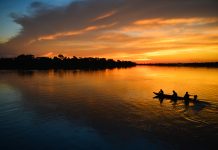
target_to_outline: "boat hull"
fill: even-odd
[[[156,95],[154,98],[161,98],[165,99],[178,100],[184,100],[184,97],[182,97],[178,96],[176,99],[171,95],[167,94],[160,95],[160,94],[156,92],[152,92]],[[190,98],[190,99],[188,100],[193,101],[195,100]]]
[[[177,99],[173,98],[172,95],[167,94],[161,95],[159,93],[155,92],[153,92],[156,96],[152,97],[154,98],[161,99],[163,100],[164,99],[169,99],[174,101],[179,100],[184,100],[184,97],[179,97],[178,95]],[[188,99],[190,100],[185,100],[185,102],[191,102],[196,104],[200,104],[206,106],[211,104],[209,102],[205,102],[200,100],[196,100],[192,98]]]

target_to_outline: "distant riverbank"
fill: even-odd
[[[0,69],[82,69],[87,70],[92,69],[92,70],[116,68],[124,68],[136,66],[136,63],[129,61],[122,61],[118,60],[116,61],[112,59],[100,58],[94,58],[90,57],[82,58],[80,57],[78,58],[74,56],[73,58],[65,57],[61,54],[56,57],[51,58],[47,57],[36,57],[33,55],[20,55],[14,58],[0,58]]]

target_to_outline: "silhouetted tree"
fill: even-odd
[[[60,58],[62,60],[65,58],[64,55],[60,54],[59,53],[58,58]]]
[[[69,58],[65,57],[61,54],[59,54],[57,58],[56,56],[52,59],[53,58],[43,57],[36,57],[35,59],[34,55],[27,55],[21,54],[23,55],[20,55],[15,58],[0,58],[0,69],[97,69],[116,68],[120,68],[131,67],[137,65],[133,62],[127,61],[119,61],[121,60],[116,61],[112,59],[98,58],[87,57],[85,58],[78,58],[74,55],[73,58]]]

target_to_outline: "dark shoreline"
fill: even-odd
[[[67,57],[62,56],[64,55],[59,55],[56,57],[51,58],[47,57],[36,57],[33,55],[20,55],[14,58],[0,58],[0,70],[18,69],[19,70],[39,70],[60,69],[64,69],[68,70],[72,69],[91,70],[114,69],[112,68],[125,68],[132,67],[136,66],[136,63],[129,61],[122,61],[118,60],[116,61],[112,59],[100,58],[85,57],[85,58],[80,57],[80,58],[75,57],[75,56],[71,58]]]
[[[23,54],[13,58],[0,58],[0,70],[11,70],[9,69],[16,70],[46,70],[53,69],[74,70],[78,69],[83,70],[100,70],[105,69],[122,68],[126,68],[138,66],[149,66],[170,67],[199,67],[214,68],[218,68],[218,62],[209,62],[181,63],[156,63],[138,64],[134,62],[128,61],[123,61],[103,58],[84,57],[80,57],[78,58],[74,56],[73,58],[65,57],[61,54],[56,57],[51,58],[47,57],[36,57],[33,55],[25,55]]]

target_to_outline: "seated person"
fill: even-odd
[[[173,100],[177,100],[178,96],[176,92],[173,90],[172,100],[173,98]]]
[[[197,95],[194,95],[194,102],[197,102]]]
[[[187,91],[184,96],[184,100],[189,100],[191,98],[189,98],[190,96]]]
[[[161,88],[158,94],[160,95],[158,96],[163,96],[164,94],[163,90]]]

